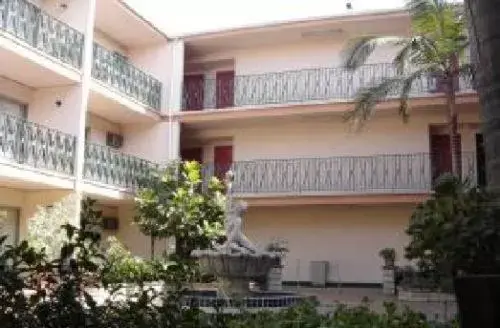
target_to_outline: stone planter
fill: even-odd
[[[267,275],[266,284],[266,289],[269,291],[282,291],[283,287],[282,286],[282,280],[283,282],[282,274],[283,268],[281,267],[272,267]]]
[[[394,295],[395,293],[395,277],[394,268],[392,267],[384,267],[382,268],[383,276],[383,294],[386,295]]]

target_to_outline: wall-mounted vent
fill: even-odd
[[[122,135],[110,132],[107,132],[106,137],[106,145],[110,147],[115,148],[117,149],[122,147],[123,145],[124,139]]]

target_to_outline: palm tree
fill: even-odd
[[[472,62],[476,67],[475,85],[478,92],[482,110],[483,124],[483,131],[485,148],[487,180],[490,191],[500,196],[500,75],[500,30],[498,26],[500,19],[500,8],[498,0],[465,0],[466,15],[468,16],[471,39],[471,46],[473,59]]]
[[[446,98],[446,104],[447,116],[451,146],[452,170],[454,174],[461,175],[460,148],[458,130],[458,116],[455,99],[460,75],[472,72],[470,64],[463,63],[461,59],[468,48],[468,41],[466,26],[460,6],[454,5],[442,0],[406,0],[406,6],[410,14],[412,30],[412,35],[408,37],[394,36],[368,36],[353,40],[345,51],[344,67],[350,70],[355,70],[365,63],[376,47],[383,45],[390,45],[396,47],[398,51],[393,60],[396,72],[394,76],[385,78],[377,84],[369,87],[362,88],[357,94],[354,109],[347,113],[346,119],[358,122],[364,122],[374,114],[377,103],[389,95],[398,94],[400,103],[399,112],[405,122],[408,120],[410,110],[408,102],[414,83],[433,76],[442,87]]]

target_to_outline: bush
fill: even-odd
[[[416,260],[420,271],[430,275],[434,278],[436,284],[440,285],[442,280],[446,280],[461,272],[477,274],[482,273],[487,274],[500,273],[500,224],[498,208],[489,205],[492,198],[485,191],[473,186],[467,181],[462,181],[454,176],[444,175],[439,180],[435,188],[435,192],[430,199],[419,205],[411,217],[409,226],[407,230],[410,240],[405,256],[410,260]]]

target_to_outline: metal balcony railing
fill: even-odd
[[[386,78],[397,76],[396,68],[390,63],[364,65],[354,72],[341,68],[318,68],[268,73],[253,75],[238,75],[231,79],[198,79],[193,80],[187,79],[184,84],[183,93],[183,106],[184,110],[214,109],[218,108],[263,105],[301,103],[320,101],[352,101],[360,88],[371,86]],[[437,77],[433,76],[427,76],[416,81],[411,92],[411,96],[425,96],[441,92]],[[459,91],[473,90],[470,77],[465,76],[460,78],[459,85]],[[394,92],[390,97],[396,97],[399,95]]]
[[[429,192],[432,188],[432,183],[436,175],[433,163],[433,156],[425,152],[415,154],[405,154],[317,158],[239,161],[225,167],[218,167],[213,164],[204,164],[203,169],[203,175],[207,178],[213,176],[223,177],[225,172],[230,168],[234,173],[233,191],[237,194],[283,194],[287,195],[371,193],[410,193]],[[461,159],[463,176],[477,181],[478,171],[475,153],[463,153]]]
[[[76,137],[23,119],[5,114],[0,114],[0,157],[13,163],[27,165],[34,168],[48,170],[68,175],[74,175],[74,168],[76,148]]]
[[[0,0],[0,30],[9,34],[24,42],[30,46],[39,50],[59,60],[76,68],[81,69],[84,39],[84,35],[66,24],[52,17],[41,9],[28,1],[24,0]]]
[[[102,82],[123,94],[149,107],[153,110],[158,111],[161,109],[162,83],[155,78],[134,66],[123,56],[115,52],[110,51],[98,44],[94,42],[93,55],[92,77]]]
[[[125,154],[106,146],[92,143],[87,143],[85,149],[84,179],[96,182],[126,189],[135,190],[143,179],[147,178],[149,174],[152,170],[158,169],[158,165],[152,162],[133,156]]]

